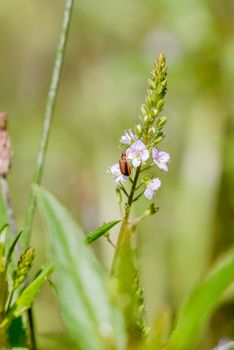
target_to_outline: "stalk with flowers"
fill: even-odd
[[[141,107],[142,116],[140,116],[140,122],[135,126],[134,131],[130,129],[126,131],[120,140],[121,145],[125,147],[122,154],[126,155],[126,162],[130,163],[133,170],[132,175],[125,172],[121,167],[121,161],[109,168],[109,172],[114,176],[117,186],[117,190],[122,191],[127,197],[127,201],[125,205],[125,218],[128,218],[131,210],[132,204],[143,195],[150,200],[154,197],[154,193],[161,185],[161,181],[156,177],[149,176],[146,172],[156,165],[159,170],[168,171],[168,163],[170,163],[170,155],[166,152],[158,150],[158,146],[165,136],[163,133],[163,127],[167,121],[166,116],[159,117],[165,103],[164,99],[167,91],[167,72],[166,59],[164,54],[160,54],[157,59],[155,66],[151,74],[151,79],[148,80],[149,88],[146,96],[145,103]],[[129,195],[123,184],[130,180],[132,184]],[[143,185],[145,189],[142,191]]]
[[[124,216],[112,267],[112,274],[115,274],[115,271],[119,253],[125,232],[125,227],[130,224],[129,217],[133,204],[143,195],[149,200],[153,199],[155,192],[161,187],[161,180],[155,175],[157,171],[168,171],[168,164],[171,161],[169,152],[159,151],[158,146],[165,136],[163,132],[163,128],[167,121],[165,116],[160,117],[165,101],[164,99],[167,91],[167,68],[165,55],[161,53],[158,57],[154,67],[151,73],[151,77],[148,81],[149,86],[145,100],[145,104],[141,105],[141,110],[142,114],[139,118],[139,123],[132,129],[127,130],[120,139],[120,143],[123,148],[122,154],[125,158],[125,166],[122,165],[123,159],[108,169],[114,177],[117,187],[116,186],[117,193],[122,193],[126,198],[124,206]],[[152,203],[149,209],[144,212],[142,217],[153,214],[157,211],[153,203]],[[128,192],[124,186],[130,181],[130,191]],[[130,167],[126,172],[126,164]],[[151,175],[147,172],[151,171]]]
[[[119,162],[115,164],[108,169],[109,173],[114,176],[118,198],[125,197],[124,205],[121,199],[119,202],[123,216],[122,222],[111,268],[110,275],[118,280],[120,294],[129,295],[129,302],[125,307],[125,319],[128,329],[134,340],[132,346],[136,346],[136,342],[138,342],[145,337],[149,330],[144,319],[144,301],[138,275],[137,256],[137,251],[134,245],[134,233],[138,222],[145,217],[156,213],[157,209],[153,203],[148,207],[139,219],[131,220],[130,215],[134,203],[140,199],[143,194],[150,202],[154,197],[156,191],[161,187],[161,181],[157,175],[158,171],[168,171],[168,165],[171,161],[169,153],[163,151],[159,151],[158,146],[165,136],[163,132],[163,128],[167,120],[165,116],[160,117],[165,101],[164,99],[167,91],[167,68],[165,55],[162,52],[157,59],[148,82],[148,90],[146,95],[145,102],[141,107],[141,115],[139,118],[139,122],[135,127],[124,132],[120,140],[122,152]],[[128,266],[128,276],[126,282],[126,266]],[[137,321],[133,324],[134,316]]]

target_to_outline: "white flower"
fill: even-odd
[[[133,134],[132,129],[128,129],[130,130],[126,130],[122,136],[120,140],[120,143],[125,144],[131,144],[132,141],[136,141],[138,138],[139,137],[135,134]]]
[[[145,197],[150,200],[153,198],[154,192],[155,191],[161,186],[161,182],[160,179],[156,178],[153,178],[147,185],[144,194]]]
[[[146,161],[149,157],[149,152],[144,144],[141,140],[137,140],[136,142],[129,147],[126,151],[126,153],[127,159],[132,161],[132,165],[136,168],[137,167],[142,163]]]
[[[172,162],[171,161],[170,156],[171,155],[166,152],[162,151],[158,151],[158,149],[154,147],[152,150],[152,155],[154,163],[161,169],[165,171],[168,171],[168,163]]]

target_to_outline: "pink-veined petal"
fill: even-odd
[[[170,163],[168,162],[172,161],[170,159],[170,154],[166,152],[162,151],[160,152],[159,153],[159,157],[162,162]]]
[[[158,152],[157,148],[154,147],[152,150],[152,155],[153,159],[157,158],[158,156],[159,150]]]

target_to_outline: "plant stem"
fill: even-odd
[[[30,327],[30,334],[31,346],[31,350],[36,350],[37,348],[35,333],[34,320],[32,307],[30,308],[29,308],[27,312],[27,316]]]
[[[13,237],[16,237],[18,230],[17,232],[17,227],[14,213],[13,206],[11,201],[10,194],[9,185],[6,177],[4,176],[0,176],[0,181],[2,192],[3,199],[5,206],[9,222],[10,227],[12,232]]]
[[[8,301],[8,304],[6,309],[6,313],[8,313],[9,310],[12,302],[13,297],[15,290],[13,290],[15,289],[11,290]]]
[[[63,64],[64,60],[65,52],[68,36],[74,0],[66,0],[63,23],[59,41],[56,54],[50,87],[49,89],[46,107],[44,119],[44,125],[42,134],[41,139],[39,152],[37,158],[34,174],[33,180],[33,184],[40,184],[42,176],[48,144],[49,136],[51,129],[53,116],[57,98],[62,69]],[[30,241],[33,219],[35,211],[36,199],[34,192],[33,185],[30,193],[29,200],[25,220],[24,230],[23,237],[23,241],[24,247],[27,247]]]
[[[124,193],[127,197],[128,199],[129,197],[129,196],[123,185],[120,183],[120,187]]]
[[[141,168],[141,166],[139,166],[136,171],[133,181],[131,191],[129,195],[129,196],[126,209],[124,218],[123,219],[119,234],[116,247],[112,264],[111,268],[110,275],[113,276],[115,275],[119,259],[121,248],[124,244],[125,240],[125,235],[129,230],[127,229],[128,225],[129,225],[128,220],[130,213],[135,191],[137,186],[137,182],[140,174]]]
[[[133,181],[131,190],[128,201],[128,205],[127,205],[125,217],[128,219],[133,201],[135,191],[137,186],[137,182],[140,174],[141,168],[141,166],[139,166],[136,171],[135,176]]]

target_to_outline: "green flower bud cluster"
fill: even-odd
[[[166,124],[167,120],[166,116],[161,117],[157,120],[156,125],[157,130],[155,129],[154,124],[155,121],[163,109],[165,103],[164,99],[167,91],[167,72],[166,57],[162,52],[158,57],[151,73],[151,77],[148,81],[149,88],[145,100],[145,104],[142,105],[141,108],[142,117],[140,117],[141,123],[137,125],[135,131],[139,137],[144,134],[147,142],[150,141],[156,141],[156,145],[162,140],[164,136],[162,132],[162,127]]]
[[[21,256],[18,263],[17,268],[15,272],[15,276],[13,286],[13,290],[16,290],[25,280],[31,268],[35,255],[35,249],[31,247],[28,247]]]

